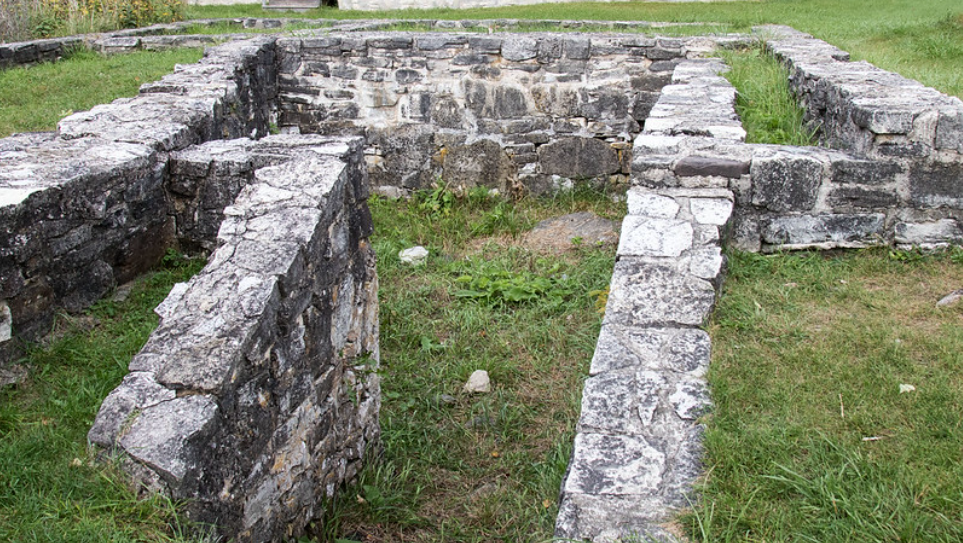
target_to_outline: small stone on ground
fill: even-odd
[[[487,371],[483,370],[475,370],[472,374],[463,388],[464,392],[471,394],[476,393],[489,393],[491,390],[491,385],[489,376]]]
[[[413,265],[417,265],[425,262],[429,253],[428,250],[421,246],[417,246],[399,251],[399,257],[401,262]]]

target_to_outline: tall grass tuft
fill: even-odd
[[[182,20],[186,9],[186,0],[0,0],[0,42],[7,42],[111,30]]]

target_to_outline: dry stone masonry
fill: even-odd
[[[710,313],[724,272],[723,235],[733,210],[733,194],[727,187],[728,177],[745,173],[749,165],[731,161],[699,161],[688,164],[684,184],[668,187],[653,182],[645,160],[640,159],[628,191],[628,213],[623,223],[604,321],[585,387],[573,454],[562,488],[556,537],[597,541],[675,541],[660,525],[670,519],[673,511],[686,507],[692,493],[691,484],[700,472],[700,416],[709,409],[709,401],[704,375],[709,365],[710,341],[702,327]],[[675,69],[672,84],[665,87],[642,134],[635,139],[637,150],[667,137],[678,143],[708,134],[719,140],[739,143],[745,136],[734,110],[735,90],[717,73],[724,67],[717,61],[685,61]]]
[[[722,62],[706,58],[715,47],[748,44],[749,36],[668,38],[629,33],[490,33],[520,23],[511,21],[416,21],[439,33],[391,32],[387,22],[349,21],[289,36],[232,37],[200,60],[142,88],[141,94],[64,118],[56,133],[15,135],[0,142],[0,364],[16,360],[24,343],[42,339],[58,311],[80,311],[121,283],[152,267],[170,247],[213,252],[205,271],[175,290],[158,309],[162,324],[130,365],[131,373],[105,401],[89,438],[119,456],[136,481],[187,502],[190,516],[239,541],[282,541],[301,532],[378,444],[377,289],[366,199],[369,190],[400,196],[439,182],[455,187],[485,186],[509,193],[547,193],[584,181],[627,187],[628,204],[602,330],[585,387],[573,455],[561,492],[557,536],[602,543],[637,538],[672,541],[662,524],[686,501],[699,470],[700,417],[710,406],[704,380],[710,347],[704,324],[722,282],[725,244],[750,250],[944,244],[963,240],[963,102],[867,64],[849,62],[847,53],[784,26],[760,29],[756,35],[792,71],[790,82],[825,145],[808,148],[749,144],[733,110],[734,91],[721,76]],[[195,45],[207,38],[166,35],[172,28],[161,26],[87,38],[0,46],[1,66],[51,59],[80,44],[108,52]],[[235,20],[239,27],[283,27],[287,20]],[[649,23],[591,23],[617,31]],[[579,22],[556,22],[568,30],[584,29]]]
[[[356,474],[366,453],[377,448],[379,405],[377,287],[373,253],[367,241],[372,225],[365,203],[366,187],[359,139],[333,140],[317,136],[269,137],[256,142],[249,140],[214,141],[173,154],[171,161],[172,183],[220,183],[226,170],[246,183],[230,206],[224,208],[215,251],[206,267],[188,283],[177,285],[157,310],[162,323],[130,365],[130,374],[104,401],[88,439],[125,459],[138,482],[185,502],[190,519],[215,526],[221,534],[239,541],[265,541],[299,535],[308,523],[321,517],[324,498],[333,498],[336,488]]]

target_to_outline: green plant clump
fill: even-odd
[[[802,110],[791,93],[788,82],[788,70],[760,46],[748,49],[721,51],[721,55],[731,68],[724,75],[737,90],[736,110],[747,133],[746,143],[756,143],[806,146],[815,144],[817,130],[804,124]]]

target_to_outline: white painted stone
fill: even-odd
[[[729,219],[733,210],[733,202],[727,199],[709,198],[694,198],[690,200],[690,211],[697,222],[704,224],[723,226]]]
[[[692,246],[693,238],[693,230],[689,221],[670,219],[653,218],[641,216],[631,215],[624,218],[617,255],[626,256],[677,257]]]

